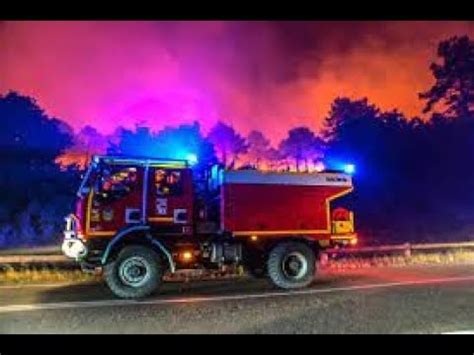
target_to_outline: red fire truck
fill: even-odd
[[[334,200],[353,191],[351,175],[340,172],[303,173],[285,172],[265,172],[254,170],[226,170],[217,165],[196,172],[186,161],[162,159],[135,158],[115,156],[95,156],[92,161],[79,188],[75,212],[67,217],[62,247],[64,254],[77,260],[85,270],[102,270],[107,284],[115,295],[122,298],[140,298],[151,294],[161,285],[164,274],[182,269],[216,269],[232,266],[244,266],[254,275],[268,277],[276,286],[286,289],[305,287],[313,281],[318,251],[328,246],[356,244],[357,240],[354,230],[353,214],[348,209],[333,206]]]

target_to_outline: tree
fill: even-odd
[[[194,122],[193,124],[184,124],[177,127],[166,127],[155,135],[158,145],[158,150],[162,153],[164,157],[172,157],[182,159],[188,159],[189,156],[195,156],[197,160],[196,168],[206,167],[217,162],[214,147],[210,141],[202,135],[200,126],[198,122]]]
[[[440,104],[446,109],[441,112],[449,116],[464,117],[472,117],[474,113],[474,42],[467,36],[458,37],[456,36],[439,43],[437,54],[442,60],[441,64],[436,63],[432,63],[430,68],[435,79],[435,84],[426,92],[419,94],[419,97],[427,101],[424,112],[431,112],[436,104]]]
[[[116,154],[140,157],[161,157],[155,139],[154,135],[150,128],[146,126],[136,125],[134,130],[126,129],[121,127],[116,130],[116,135],[113,141],[111,139],[110,145],[107,151],[108,154]]]
[[[109,146],[109,138],[97,131],[94,127],[88,125],[84,127],[74,136],[73,145],[63,154],[57,158],[57,162],[62,166],[76,165],[82,170],[86,168],[90,162],[93,155],[104,154],[106,153]]]
[[[353,100],[346,98],[336,98],[333,103],[330,111],[325,121],[324,135],[326,139],[327,148],[325,152],[325,160],[339,168],[345,163],[350,162],[357,165],[356,187],[352,197],[356,203],[353,207],[358,213],[358,224],[361,229],[365,230],[375,229],[379,231],[391,221],[390,216],[398,191],[399,181],[403,180],[402,171],[398,170],[391,158],[398,155],[402,140],[392,141],[389,137],[386,122],[398,122],[396,117],[386,117],[386,120],[382,119],[380,109],[369,103],[367,99]],[[397,226],[391,226],[395,231]]]
[[[0,166],[0,193],[2,197],[0,204],[0,230],[8,235],[1,242],[5,245],[24,244],[38,244],[42,242],[51,241],[59,237],[64,217],[72,208],[74,194],[78,181],[78,173],[74,168],[62,172],[54,160],[72,144],[72,130],[68,125],[56,118],[49,117],[37,104],[33,99],[10,91],[6,96],[0,96],[0,115],[2,127],[0,131]]]
[[[270,141],[264,136],[262,132],[254,130],[248,134],[247,138],[248,148],[247,155],[250,163],[254,165],[258,169],[261,162],[268,160],[268,155],[270,147]]]
[[[357,214],[357,224],[361,234],[378,241],[395,243],[409,240],[421,242],[453,235],[464,226],[472,225],[474,219],[469,220],[469,216],[472,212],[472,201],[474,197],[474,160],[468,152],[473,150],[474,120],[457,120],[436,113],[427,123],[417,118],[408,119],[398,111],[382,112],[366,100],[352,100],[345,98],[336,99],[326,120],[326,134],[327,140],[326,159],[337,161],[351,161],[357,164],[357,172],[354,177],[355,189],[353,194],[348,198]],[[464,221],[460,224],[460,216],[464,216]]]
[[[373,125],[376,121],[379,111],[374,105],[370,104],[366,98],[358,100],[352,100],[348,98],[336,98],[332,104],[329,114],[325,119],[324,126],[323,135],[325,139],[333,142],[343,140],[346,135],[355,135],[356,131],[361,134],[361,129],[365,129],[367,125]]]
[[[73,133],[71,128],[61,120],[47,116],[32,98],[26,97],[14,92],[10,92],[4,96],[0,96],[0,113],[2,128],[0,131],[0,147],[4,153],[3,158],[7,158],[6,152],[11,152],[24,158],[30,158],[33,156],[37,159],[50,162],[67,148],[71,145],[72,137]]]
[[[120,154],[132,156],[156,158],[187,159],[192,155],[196,157],[198,161],[196,167],[202,167],[216,162],[214,148],[210,142],[202,135],[199,123],[195,122],[192,124],[184,124],[177,127],[166,127],[158,132],[152,132],[150,128],[145,126],[137,126],[134,131],[122,128],[117,131],[117,136],[107,151],[111,154]]]
[[[365,98],[357,100],[353,100],[346,98],[336,98],[332,104],[329,114],[325,119],[323,135],[327,143],[327,148],[325,152],[326,160],[335,161],[338,163],[349,162],[356,164],[364,173],[371,174],[374,167],[374,160],[378,160],[380,156],[381,148],[384,143],[383,139],[383,122],[379,119],[380,111]]]
[[[270,170],[277,171],[281,168],[282,162],[282,158],[280,153],[279,150],[273,147],[270,147],[267,152],[266,155],[266,159],[268,166]]]
[[[287,137],[279,143],[279,150],[283,157],[288,157],[294,159],[297,171],[300,171],[300,162],[304,162],[306,171],[309,167],[307,162],[313,161],[323,154],[321,148],[322,142],[308,127],[298,127],[290,130]]]
[[[239,155],[247,152],[247,146],[244,138],[230,126],[224,123],[219,121],[211,129],[207,137],[213,144],[218,154],[221,161],[225,167],[232,168],[234,167]]]

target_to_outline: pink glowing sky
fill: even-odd
[[[144,121],[155,128],[199,120],[206,131],[218,118],[228,122],[244,133],[254,128],[261,130],[274,140],[281,138],[289,127],[305,124],[318,131],[334,97],[340,96],[366,97],[383,109],[398,108],[408,116],[419,115],[423,104],[417,98],[417,93],[430,87],[433,81],[428,66],[435,58],[437,42],[453,35],[474,34],[474,24],[467,22],[307,22],[294,23],[282,22],[50,22],[0,22],[0,94],[12,90],[35,97],[48,113],[65,120],[76,129],[89,124],[108,134],[119,125],[133,127],[135,123]]]

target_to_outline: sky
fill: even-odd
[[[145,123],[156,129],[199,120],[205,132],[219,119],[231,124],[245,135],[252,129],[261,130],[274,142],[282,138],[290,127],[305,125],[318,132],[334,98],[345,95],[354,99],[365,97],[384,110],[398,109],[410,117],[422,114],[423,102],[418,99],[418,93],[429,89],[434,82],[428,65],[436,59],[437,42],[452,36],[467,34],[474,38],[474,22],[274,22],[262,21],[244,22],[224,21],[158,22],[68,21],[0,22],[0,95],[12,90],[34,97],[49,114],[64,120],[77,130],[86,125],[91,125],[104,133],[110,133],[119,125],[131,128],[138,123]]]

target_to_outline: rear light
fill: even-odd
[[[350,241],[350,245],[354,246],[357,245],[358,241],[358,239],[356,238],[352,238]]]
[[[351,220],[351,218],[350,211],[344,208],[336,208],[336,209],[332,211],[332,220],[335,221],[347,221]]]

